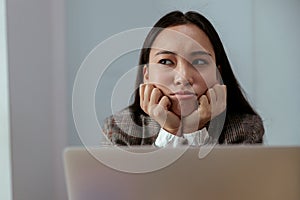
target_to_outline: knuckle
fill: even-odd
[[[154,88],[152,92],[154,95],[160,95],[160,90],[158,88]]]

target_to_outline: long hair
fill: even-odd
[[[257,115],[257,114],[251,106],[245,97],[240,85],[234,75],[222,43],[219,36],[211,23],[205,17],[198,13],[193,11],[190,11],[185,14],[179,11],[174,11],[167,14],[160,19],[153,27],[148,34],[144,42],[143,47],[140,52],[139,65],[136,81],[136,88],[134,100],[133,104],[129,107],[134,114],[134,121],[138,124],[141,123],[135,119],[138,119],[138,115],[147,115],[140,107],[139,85],[143,82],[143,66],[148,64],[149,60],[149,56],[152,44],[157,36],[164,28],[187,24],[193,24],[200,28],[208,37],[213,47],[216,57],[216,65],[220,67],[220,74],[222,78],[223,82],[227,88],[227,115],[234,113],[245,113]]]

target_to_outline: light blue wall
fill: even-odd
[[[300,82],[300,68],[299,61],[300,51],[299,47],[300,41],[300,24],[298,19],[300,19],[300,0],[294,0],[285,1],[277,0],[267,0],[261,1],[257,0],[254,7],[255,13],[254,46],[255,78],[253,82],[256,89],[255,98],[257,106],[263,115],[266,132],[266,143],[279,145],[283,144],[292,145],[300,145],[300,133],[299,129],[300,117],[300,94],[299,90]]]
[[[209,18],[219,33],[224,45],[236,76],[245,90],[250,101],[262,116],[265,124],[266,132],[265,144],[276,144],[285,145],[300,144],[300,134],[297,134],[297,123],[300,119],[296,114],[300,107],[298,104],[300,96],[296,91],[300,83],[296,76],[300,75],[296,57],[300,53],[295,44],[299,44],[299,24],[296,19],[299,19],[299,0],[279,1],[230,0],[226,1],[211,0],[189,1],[142,1],[138,0],[120,1],[111,1],[104,3],[97,1],[68,0],[66,6],[67,41],[68,81],[68,99],[71,100],[71,93],[76,73],[83,60],[94,47],[111,36],[118,33],[129,29],[152,26],[161,16],[172,10],[197,10]],[[103,87],[96,94],[96,109],[100,122],[106,116],[112,114],[106,109],[110,104],[111,92],[117,79],[138,63],[138,52],[132,52],[113,62],[101,83]],[[69,144],[82,144],[75,129],[70,104],[69,109],[69,125],[70,129]],[[127,84],[134,85],[134,76],[132,82]]]

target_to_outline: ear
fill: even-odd
[[[144,83],[148,83],[149,79],[149,70],[147,66],[148,65],[144,65],[143,70],[143,81]]]

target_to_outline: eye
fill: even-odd
[[[195,59],[192,63],[192,65],[204,65],[208,63],[206,60],[202,59]]]
[[[174,64],[171,60],[167,59],[161,59],[161,61],[160,59],[158,63],[165,65],[170,65]]]

